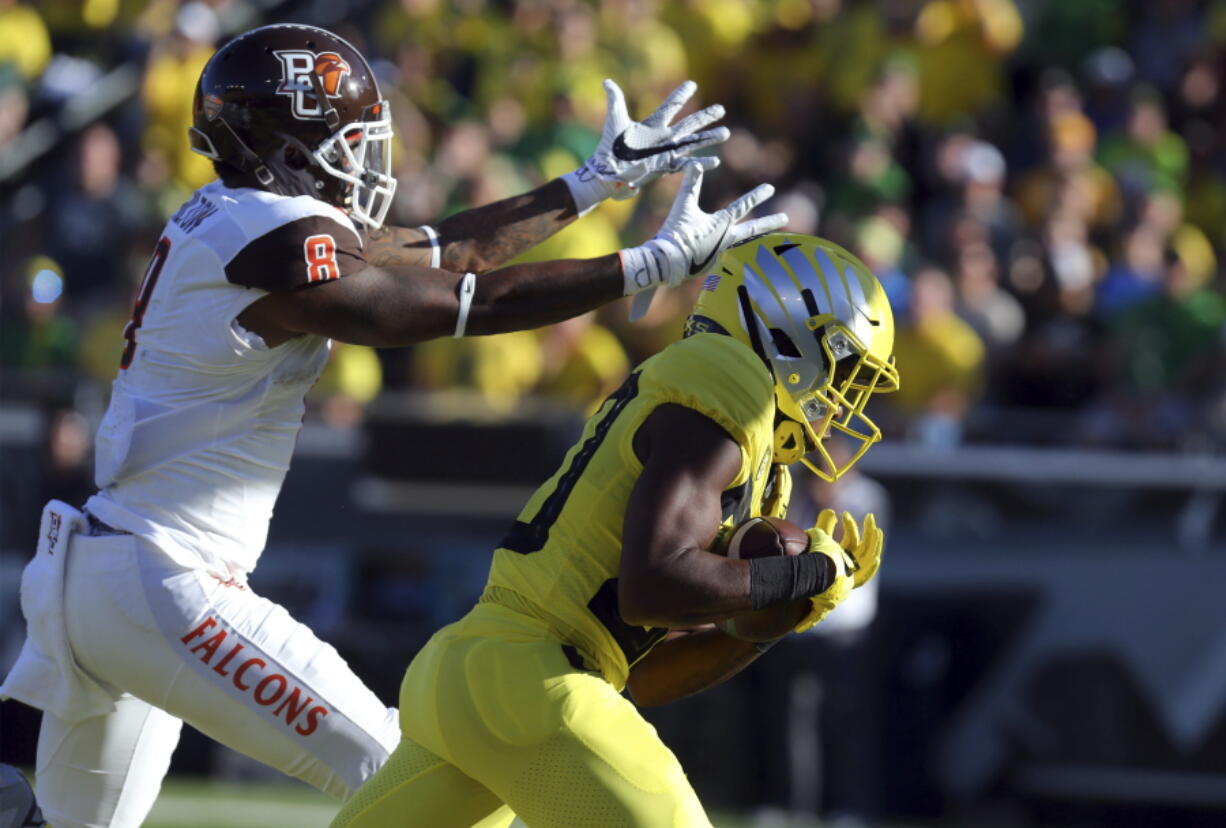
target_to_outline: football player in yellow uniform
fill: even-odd
[[[892,313],[880,284],[866,267],[840,247],[815,237],[776,233],[727,250],[707,277],[683,339],[641,364],[592,417],[556,474],[537,490],[494,554],[487,586],[472,612],[436,633],[408,667],[399,699],[403,740],[387,763],[344,807],[332,827],[379,828],[507,825],[516,813],[532,828],[710,825],[678,762],[622,691],[644,706],[665,703],[718,683],[747,666],[765,647],[725,635],[712,621],[810,596],[813,609],[797,629],[809,627],[876,571],[883,539],[869,516],[862,531],[848,515],[836,543],[833,514],[825,514],[811,531],[808,554],[739,560],[708,552],[721,530],[753,516],[785,513],[790,487],[787,464],[802,462],[827,480],[842,474],[881,434],[863,410],[872,393],[895,389]],[[830,431],[842,432],[860,445],[839,467],[822,444]]]

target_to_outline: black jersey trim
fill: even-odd
[[[632,667],[669,633],[667,628],[637,626],[626,623],[620,613],[618,591],[618,578],[611,578],[604,582],[588,604],[588,608],[609,632],[623,653],[628,667]]]
[[[554,490],[546,499],[530,522],[516,521],[501,542],[500,547],[521,554],[529,554],[540,550],[548,540],[549,531],[558,518],[573,489],[603,442],[619,414],[638,395],[640,371],[634,371],[621,386],[606,399],[606,411],[592,433],[573,456],[570,465],[560,477]]]

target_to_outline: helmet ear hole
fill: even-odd
[[[307,168],[310,164],[310,160],[307,154],[303,152],[300,148],[292,143],[287,143],[283,149],[283,156],[285,165],[292,170],[302,170]]]
[[[779,354],[786,357],[797,358],[801,358],[802,354],[790,337],[781,330],[776,328],[771,328],[770,331],[774,345]]]

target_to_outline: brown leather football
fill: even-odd
[[[734,529],[723,551],[730,558],[748,559],[778,555],[794,555],[803,553],[808,547],[809,540],[804,530],[782,518],[768,517],[755,517],[746,521]],[[730,636],[747,641],[762,642],[774,640],[791,631],[809,613],[810,603],[808,598],[802,598],[794,601],[736,615],[716,622],[716,626]]]

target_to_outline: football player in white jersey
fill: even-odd
[[[253,30],[224,45],[203,69],[194,100],[192,147],[214,161],[220,179],[200,189],[171,218],[157,243],[124,335],[127,344],[97,441],[97,492],[80,511],[54,500],[44,511],[37,553],[23,575],[22,602],[28,641],[0,692],[44,710],[36,764],[38,798],[47,819],[55,828],[140,826],[156,797],[184,721],[224,744],[344,799],[382,764],[399,740],[397,717],[358,680],[337,653],[279,606],[253,593],[245,581],[258,559],[303,416],[303,397],[328,359],[329,340],[394,347],[446,335],[489,334],[550,324],[618,298],[698,276],[728,245],[783,225],[784,215],[741,221],[771,190],[763,185],[713,214],[696,205],[703,170],[714,163],[688,155],[727,138],[727,129],[704,129],[723,114],[716,105],[669,124],[694,90],[687,82],[642,123],[630,120],[618,87],[606,81],[610,108],[599,147],[581,169],[521,196],[461,213],[432,228],[384,228],[396,183],[390,172],[392,128],[388,107],[362,54],[334,34],[306,25],[274,25]],[[659,234],[645,244],[592,260],[554,261],[497,268],[610,196],[628,196],[656,176],[684,168],[686,179]]]

